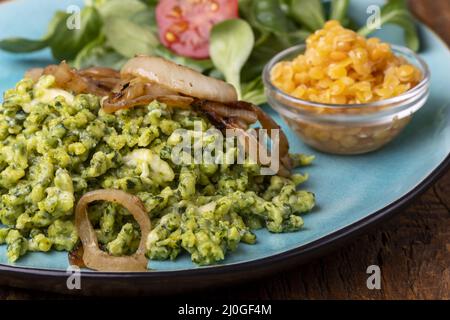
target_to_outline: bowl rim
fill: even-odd
[[[271,82],[271,71],[275,65],[286,57],[291,55],[298,51],[306,50],[307,44],[300,44],[281,51],[270,60],[266,65],[263,71],[263,80],[266,90],[269,89],[287,101],[291,103],[303,105],[309,107],[338,109],[363,108],[371,108],[382,107],[392,103],[392,109],[395,109],[401,102],[412,98],[419,95],[425,89],[429,86],[431,78],[431,74],[429,66],[421,56],[410,49],[403,46],[393,44],[389,44],[394,52],[395,53],[399,53],[407,57],[412,57],[416,59],[423,74],[423,79],[413,88],[397,96],[373,102],[358,104],[336,104],[315,102],[296,98],[277,87]],[[284,107],[286,103],[282,103]],[[389,110],[390,108],[384,108]]]

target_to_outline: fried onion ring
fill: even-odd
[[[148,261],[145,255],[147,237],[151,229],[151,223],[145,208],[143,204],[139,198],[135,196],[119,190],[108,189],[110,190],[98,190],[87,193],[81,197],[76,207],[75,214],[75,222],[77,230],[83,246],[83,261],[88,268],[99,271],[112,272],[146,272]],[[117,257],[110,255],[99,248],[95,231],[89,219],[87,209],[89,204],[100,200],[109,201],[122,205],[131,213],[140,226],[141,232],[141,238],[139,246],[137,250],[133,255]]]

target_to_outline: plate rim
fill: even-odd
[[[248,279],[254,278],[248,272],[252,270],[259,270],[254,274],[268,274],[288,267],[288,262],[294,262],[293,266],[306,262],[313,256],[319,256],[333,247],[338,247],[347,241],[361,234],[365,231],[397,213],[408,206],[415,198],[423,194],[434,183],[450,169],[450,151],[445,159],[426,177],[407,193],[393,202],[363,218],[313,241],[295,248],[263,258],[223,265],[219,265],[193,269],[152,271],[131,273],[131,272],[96,272],[81,270],[81,277],[92,281],[113,280],[135,280],[139,279],[156,280],[163,280],[167,278],[174,280],[182,278],[195,278],[205,276],[221,276],[229,274],[246,274]],[[0,280],[3,274],[7,274],[17,279],[25,279],[29,276],[36,276],[57,279],[67,279],[68,274],[66,270],[62,270],[17,266],[0,263]],[[450,52],[450,46],[427,24],[420,20],[416,19],[422,28],[426,29],[430,33]],[[0,5],[12,2],[7,0],[0,2]]]

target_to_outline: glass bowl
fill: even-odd
[[[393,53],[404,58],[410,63],[416,66],[422,73],[423,79],[417,86],[399,96],[375,102],[364,104],[350,104],[344,105],[319,103],[298,99],[284,92],[275,86],[271,80],[271,70],[278,62],[290,60],[305,52],[307,45],[298,45],[282,52],[275,56],[266,66],[263,74],[263,78],[268,102],[305,143],[321,151],[336,154],[361,154],[377,150],[391,141],[402,131],[411,120],[413,116],[426,102],[429,96],[430,76],[429,68],[424,60],[408,48],[392,45]]]

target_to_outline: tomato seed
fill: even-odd
[[[172,42],[176,41],[176,36],[171,32],[167,32],[165,36],[167,41]]]
[[[210,7],[211,11],[215,12],[219,10],[219,6],[216,2],[212,2]]]

